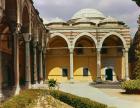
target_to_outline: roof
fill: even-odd
[[[105,18],[104,14],[99,11],[95,9],[90,9],[86,8],[88,9],[83,9],[79,11],[73,15],[72,19],[86,18],[103,18],[104,19]]]

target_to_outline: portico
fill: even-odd
[[[52,53],[46,53],[49,54],[48,58],[47,67],[50,69],[47,69],[47,79],[53,78],[63,82],[64,81],[68,80],[91,81],[95,81],[99,82],[108,80],[115,81],[125,80],[129,80],[128,56],[128,52],[131,38],[129,33],[128,32],[129,30],[122,21],[118,21],[117,19],[111,17],[107,17],[97,10],[93,9],[83,9],[78,12],[67,22],[57,18],[56,20],[52,21],[46,25],[49,30],[49,38],[48,43],[52,42],[53,44],[56,42],[58,43],[53,48],[48,45],[46,49],[50,52],[52,49],[54,56],[56,53],[56,56],[52,58],[51,59]],[[107,73],[111,73],[110,78],[107,78]],[[56,36],[57,40],[53,40]],[[58,41],[60,37],[62,41]],[[90,14],[87,16],[88,12]],[[57,59],[55,58],[57,56]],[[119,30],[122,29],[124,30]]]

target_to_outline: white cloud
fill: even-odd
[[[70,19],[73,15],[73,14],[81,9],[86,8],[94,8],[99,10],[105,14],[107,16],[112,16],[127,23],[127,25],[129,25],[133,32],[132,31],[132,35],[133,35],[136,29],[137,25],[137,20],[140,10],[135,3],[131,0],[35,0],[35,6],[39,11],[41,16],[45,19],[50,20],[56,17],[59,17],[66,20]]]

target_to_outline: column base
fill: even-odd
[[[1,103],[4,99],[4,96],[1,90],[0,93],[0,101]]]
[[[38,84],[38,83],[37,79],[35,82],[34,80],[34,84]]]
[[[73,78],[70,78],[69,82],[72,83],[74,83],[75,82]]]
[[[42,81],[41,79],[40,84],[43,84],[43,80]]]
[[[102,79],[100,77],[96,79],[96,83],[102,83]]]
[[[19,85],[15,87],[15,95],[19,95],[20,91],[20,86]]]
[[[27,89],[31,89],[32,85],[31,87],[31,82],[27,81],[26,82],[25,86]]]
[[[126,81],[130,80],[130,78],[128,77],[126,77]]]

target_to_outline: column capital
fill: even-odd
[[[38,46],[38,50],[41,52],[43,52],[43,48],[42,45],[39,44]]]
[[[101,48],[96,48],[97,52],[101,52]]]
[[[16,21],[10,21],[9,24],[11,31],[11,32],[14,34],[12,35],[17,34],[21,33],[21,29],[22,25],[21,23],[17,23]]]
[[[45,46],[43,49],[43,54],[47,54],[46,53],[47,48]]]
[[[70,48],[69,49],[70,53],[73,53],[74,52],[74,48],[72,47]]]
[[[23,33],[23,37],[25,42],[30,42],[31,40],[31,34],[27,33]]]
[[[38,42],[39,40],[38,41],[38,36],[34,36],[33,39],[33,41]]]
[[[33,41],[32,44],[33,44],[33,48],[36,48],[38,43],[37,41]]]
[[[124,52],[128,52],[129,50],[129,48],[124,48]]]

